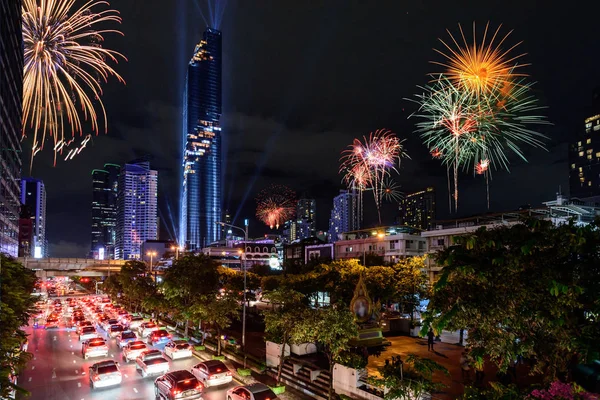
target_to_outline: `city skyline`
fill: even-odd
[[[431,50],[447,29],[456,29],[457,22],[485,24],[490,6],[474,3],[461,12],[446,4],[429,10],[420,5],[367,5],[354,10],[330,4],[326,6],[297,6],[291,14],[289,6],[273,4],[268,11],[232,1],[228,6],[220,28],[226,33],[223,44],[223,146],[223,209],[229,208],[234,224],[249,216],[253,233],[270,232],[253,219],[253,197],[271,180],[316,197],[319,212],[318,230],[326,226],[332,199],[342,186],[337,172],[339,153],[352,138],[385,126],[407,140],[406,147],[413,159],[403,163],[399,182],[403,191],[408,192],[435,185],[442,218],[452,217],[444,210],[446,171],[430,158],[414,131],[414,121],[405,119],[415,108],[403,99],[411,96],[433,68],[429,62],[436,57]],[[118,5],[123,19],[124,38],[107,38],[110,44],[125,52],[130,62],[118,65],[128,85],[107,84],[105,91],[110,133],[93,138],[81,155],[52,169],[46,156],[35,160],[33,174],[42,178],[49,188],[62,183],[77,201],[89,202],[89,189],[81,190],[83,175],[106,162],[121,163],[146,153],[154,154],[153,164],[161,172],[159,202],[164,238],[176,237],[180,147],[168,132],[177,132],[188,56],[205,27],[197,23],[197,10],[178,4],[157,14],[150,6]],[[550,137],[549,151],[528,151],[529,165],[522,162],[511,164],[511,173],[499,171],[493,177],[491,210],[513,209],[524,203],[538,204],[552,197],[559,187],[568,188],[567,140],[579,129],[594,87],[598,85],[597,55],[584,50],[593,46],[592,24],[584,23],[588,15],[581,16],[577,25],[570,23],[558,32],[549,28],[571,10],[539,9],[526,5],[518,15],[508,12],[511,6],[495,11],[491,23],[513,29],[532,65],[527,71],[537,82],[537,94],[549,108],[545,113],[556,126],[545,129]],[[90,221],[89,210],[69,210],[56,196],[49,200],[49,230],[55,221],[67,221],[74,229],[52,245],[62,254],[81,254],[88,245],[80,240],[90,228],[79,221]],[[461,181],[462,216],[487,211],[478,205],[485,196],[485,185],[466,174]],[[356,38],[352,45],[367,48],[376,56],[360,57],[348,47],[347,37]],[[165,31],[153,32],[135,21],[140,18],[165,25]],[[316,17],[314,30],[304,31],[301,18]],[[326,23],[329,16],[341,11],[340,19],[333,25]],[[148,54],[161,54],[161,62],[148,63]],[[269,24],[269,34],[251,28]],[[430,22],[425,27],[420,22],[426,15]],[[147,44],[138,42],[142,35],[148,36]],[[543,176],[532,184],[531,176]],[[557,52],[563,57],[550,57]],[[586,59],[576,56],[586,53]]]

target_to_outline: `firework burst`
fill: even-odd
[[[109,6],[107,1],[88,0],[79,8],[75,8],[75,0],[24,0],[22,8],[22,25],[24,48],[23,105],[23,122],[24,134],[29,129],[33,134],[32,157],[43,148],[47,136],[53,137],[56,164],[56,155],[64,148],[63,143],[69,142],[65,137],[65,133],[70,131],[71,136],[82,135],[84,130],[81,115],[84,121],[90,121],[90,129],[97,134],[99,130],[99,120],[102,120],[106,131],[106,113],[101,98],[102,91],[100,83],[105,82],[111,74],[124,83],[124,79],[106,62],[109,60],[116,63],[119,58],[126,59],[121,53],[101,47],[105,33],[122,33],[117,30],[95,29],[96,25],[108,22],[120,23],[121,19],[116,11],[108,9],[96,10],[100,7]],[[95,109],[95,102],[100,110]]]
[[[381,224],[380,209],[384,193],[382,189],[385,179],[392,170],[397,172],[402,158],[408,158],[402,143],[390,130],[381,129],[371,133],[367,136],[363,137],[363,141],[355,139],[348,149],[342,152],[340,170],[343,175],[343,180],[350,188],[359,192],[359,215],[362,215],[362,193],[367,190],[372,190]]]
[[[515,78],[527,76],[519,71],[520,69],[530,64],[520,64],[517,62],[526,54],[519,54],[513,55],[514,50],[522,43],[520,42],[503,50],[503,46],[507,41],[512,31],[503,36],[500,33],[501,25],[492,33],[489,29],[489,21],[486,25],[480,44],[477,40],[475,24],[473,22],[472,43],[468,41],[461,25],[459,24],[460,37],[458,39],[447,29],[450,39],[449,43],[439,38],[445,49],[435,51],[446,58],[446,62],[431,62],[445,68],[444,75],[460,88],[472,93],[477,97],[484,97],[496,92],[500,88],[506,91],[511,87]]]
[[[403,195],[400,189],[400,185],[395,182],[395,181],[388,177],[382,182],[381,191],[381,197],[385,200],[391,203],[399,203],[403,199]]]
[[[277,229],[286,221],[290,219],[295,215],[297,202],[295,192],[287,187],[282,185],[276,185],[274,184],[261,191],[256,199],[257,207],[256,216],[264,223],[272,229],[275,227]]]

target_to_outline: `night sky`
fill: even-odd
[[[434,185],[438,192],[438,218],[449,218],[445,169],[430,157],[413,130],[415,121],[406,119],[416,107],[406,99],[418,91],[416,86],[428,83],[427,73],[441,71],[429,61],[442,59],[431,49],[440,47],[437,37],[448,38],[445,28],[458,35],[458,22],[469,30],[474,20],[480,32],[489,19],[493,28],[503,22],[502,32],[514,30],[509,43],[524,42],[518,47],[532,65],[525,70],[537,84],[536,95],[547,108],[546,114],[554,126],[541,130],[551,137],[547,150],[527,149],[528,164],[512,157],[511,173],[494,170],[491,186],[491,211],[502,211],[553,199],[560,185],[568,193],[568,168],[567,141],[581,131],[593,88],[600,85],[600,2],[586,2],[587,8],[579,2],[503,1],[373,1],[229,0],[219,27],[223,33],[223,133],[225,152],[224,210],[228,207],[239,223],[251,216],[251,237],[268,232],[254,217],[256,193],[270,183],[281,183],[317,199],[318,229],[326,229],[333,197],[341,187],[338,169],[340,152],[356,137],[386,127],[405,140],[406,149],[412,159],[404,161],[397,180],[407,192]],[[120,51],[129,59],[116,67],[128,84],[118,84],[114,78],[105,87],[104,101],[109,119],[108,134],[99,134],[77,158],[53,167],[51,145],[35,159],[32,175],[45,181],[47,191],[47,232],[51,257],[86,256],[90,245],[91,169],[101,168],[105,162],[122,163],[150,153],[152,166],[159,171],[159,202],[162,239],[169,239],[177,225],[180,173],[181,107],[186,65],[210,18],[206,0],[113,0],[111,5],[124,17],[120,28],[125,36],[106,35],[106,46]],[[460,178],[459,216],[486,212],[484,180],[465,173]],[[24,176],[29,175],[29,141],[24,142]],[[394,207],[387,204],[388,223],[393,223]],[[371,214],[367,213],[365,223],[372,223]]]

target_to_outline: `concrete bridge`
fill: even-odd
[[[102,260],[82,258],[44,258],[38,259],[26,257],[26,258],[21,257],[17,260],[26,267],[36,271],[36,275],[42,279],[53,276],[108,276],[112,272],[119,272],[127,260]]]

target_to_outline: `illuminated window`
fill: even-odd
[[[600,158],[600,152],[597,152],[596,155],[597,158]]]
[[[582,146],[582,142],[580,140],[578,143],[578,146]]]
[[[580,151],[579,154],[580,157],[583,157],[584,153],[583,151]]]
[[[595,125],[593,128],[594,131],[596,131],[600,130],[600,125]]]
[[[590,160],[592,159],[592,155],[590,153],[588,156],[587,154],[587,159]]]
[[[575,164],[571,164],[571,169],[575,169],[576,168]]]
[[[583,183],[585,180],[582,176],[580,179],[580,183],[581,181]]]
[[[579,167],[579,172],[582,172],[582,167]]]
[[[586,140],[586,144],[590,144],[591,142],[591,138],[589,138]]]
[[[592,182],[590,181],[588,181],[588,186],[592,186]]]
[[[587,150],[586,151],[587,154],[592,154],[593,153],[593,149],[589,149]]]

